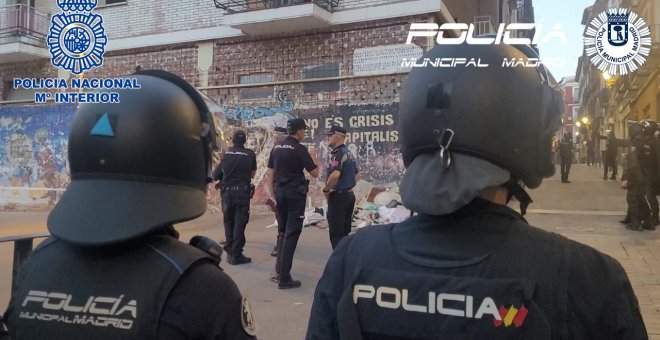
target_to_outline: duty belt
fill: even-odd
[[[353,192],[353,189],[351,188],[349,189],[337,190],[331,191],[334,193],[340,194],[345,193]]]

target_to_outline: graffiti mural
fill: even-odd
[[[271,133],[276,126],[285,127],[287,120],[295,117],[291,113],[295,106],[294,102],[286,98],[287,94],[286,91],[278,91],[276,98],[276,102],[273,106],[267,107],[237,106],[232,107],[224,106],[222,112],[226,118],[230,127],[227,136],[231,136],[235,130],[242,129],[246,131],[248,136],[246,147],[253,150],[257,156],[257,172],[253,182],[257,186],[257,190],[255,194],[255,200],[256,204],[264,204],[266,197],[266,193],[264,185],[266,182],[268,156],[274,144],[271,137]]]
[[[374,105],[343,105],[301,109],[296,107],[293,101],[286,99],[286,91],[280,91],[277,96],[277,102],[271,107],[224,107],[224,114],[232,127],[230,135],[237,129],[244,129],[249,134],[246,146],[257,153],[258,170],[254,182],[258,186],[253,203],[263,205],[268,195],[265,188],[267,172],[267,161],[273,144],[271,133],[276,126],[285,126],[288,119],[296,117],[304,118],[312,129],[308,131],[302,143],[309,147],[313,146],[317,148],[319,165],[323,168],[327,167],[330,151],[323,132],[333,124],[341,125],[348,130],[346,144],[355,156],[363,179],[377,186],[397,185],[404,169],[398,146],[398,132],[396,131],[398,104]],[[312,181],[310,194],[315,204],[322,200],[321,188],[325,181],[324,171],[322,176]]]
[[[279,91],[273,105],[260,107],[252,106],[218,106],[210,107],[218,117],[225,139],[229,139],[235,129],[244,129],[248,134],[247,146],[257,154],[258,169],[254,182],[258,186],[253,203],[258,206],[263,205],[267,197],[265,189],[268,157],[273,146],[271,134],[275,126],[285,126],[288,119],[296,117],[304,118],[312,129],[307,132],[303,145],[316,147],[318,151],[318,162],[325,170],[331,152],[322,133],[333,124],[341,125],[348,130],[347,145],[356,158],[363,179],[376,186],[389,186],[397,184],[404,170],[399,151],[397,125],[398,104],[342,105],[331,105],[314,108],[298,108],[292,100],[288,99],[286,91]],[[29,209],[33,207],[47,208],[53,206],[69,182],[67,146],[69,127],[75,111],[75,105],[52,105],[44,106],[0,107],[0,209]],[[323,170],[323,175],[312,181],[310,195],[315,205],[324,200],[320,188],[324,186],[325,175]],[[210,211],[218,211],[219,195],[211,186],[208,195]]]
[[[330,106],[320,109],[299,110],[298,115],[306,120],[308,126],[312,127],[302,142],[308,146],[315,146],[318,151],[318,164],[322,166],[323,171],[321,176],[314,181],[310,194],[313,199],[313,204],[318,205],[324,200],[321,190],[325,182],[325,170],[328,166],[331,150],[328,146],[323,132],[334,124],[344,127],[347,131],[346,144],[356,160],[362,179],[378,187],[397,186],[405,168],[399,150],[397,124],[398,120],[398,104],[368,104],[366,105],[352,105]]]
[[[35,106],[5,107],[0,109],[0,206],[50,206],[54,205],[59,194],[68,183],[67,144],[69,126],[75,110],[75,105],[52,105],[50,106]]]

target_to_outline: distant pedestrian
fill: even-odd
[[[563,138],[559,145],[559,149],[561,162],[560,164],[561,170],[561,183],[571,183],[568,179],[572,162],[573,156],[573,145],[571,137],[568,133],[564,133]]]

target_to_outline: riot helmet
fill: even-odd
[[[646,136],[654,136],[655,133],[658,129],[658,125],[659,124],[654,121],[649,119],[646,119],[641,122],[643,133]]]
[[[436,46],[423,55],[422,60],[438,61],[451,59],[455,60],[474,61],[451,67],[417,67],[412,69],[402,88],[399,115],[399,128],[404,164],[408,168],[418,155],[436,153],[443,158],[445,166],[449,166],[453,152],[487,161],[510,172],[513,177],[523,181],[526,186],[533,188],[538,187],[544,177],[553,176],[555,167],[552,162],[552,138],[559,127],[564,108],[563,96],[551,74],[542,65],[536,68],[504,65],[503,60],[526,60],[537,53],[529,47],[518,48],[507,45],[472,45],[462,44]]]
[[[630,121],[627,121],[628,128],[628,132],[631,139],[636,140],[640,139],[645,133],[644,132],[644,122],[642,121],[634,121],[628,120]]]
[[[48,217],[48,229],[54,236],[71,243],[84,246],[108,245],[131,240],[168,225],[197,218],[206,211],[207,176],[212,162],[211,153],[217,145],[214,120],[200,94],[182,78],[164,71],[143,71],[132,75],[142,87],[138,89],[114,89],[119,95],[120,103],[89,103],[80,105],[74,116],[70,130],[68,148],[71,183]]]

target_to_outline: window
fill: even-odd
[[[336,77],[340,76],[340,63],[328,63],[324,64],[305,66],[302,71],[303,75],[303,79],[325,78],[332,77]],[[304,83],[303,87],[304,93],[313,93],[337,91],[340,89],[340,84],[339,80],[331,80],[325,81]]]
[[[267,98],[273,96],[273,86],[262,86],[260,87],[248,87],[240,89],[240,99],[258,99]],[[240,84],[251,84],[271,82],[273,81],[273,74],[267,73],[257,73],[248,75],[240,76]]]
[[[572,90],[572,95],[573,103],[578,103],[579,101],[579,87],[573,87]]]

